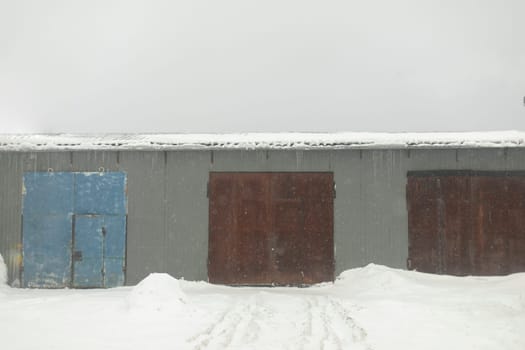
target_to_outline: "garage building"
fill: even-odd
[[[232,285],[305,285],[332,280],[343,270],[373,263],[440,274],[467,275],[499,275],[525,271],[525,134],[518,132],[492,133],[416,134],[376,134],[354,133],[323,134],[161,135],[0,135],[0,252],[8,266],[9,282],[14,286],[45,288],[88,288],[133,285],[152,272],[167,272],[176,277]]]

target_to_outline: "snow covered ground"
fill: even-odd
[[[335,282],[304,288],[236,288],[176,280],[165,274],[152,274],[135,287],[125,287],[106,290],[29,290],[10,288],[5,283],[5,268],[0,260],[0,329],[1,349],[73,349],[77,350],[92,349],[304,349],[463,349],[525,349],[525,274],[517,274],[506,277],[470,277],[464,278],[437,276],[399,270],[373,265],[344,272]]]

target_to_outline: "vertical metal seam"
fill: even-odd
[[[364,210],[367,203],[365,202],[363,184],[363,176],[364,169],[363,162],[363,150],[359,150],[359,203],[361,203],[360,209],[364,211],[359,219],[359,237],[361,237],[360,242],[364,247],[364,251],[365,255],[364,260],[368,260],[368,244],[366,232],[366,218],[367,214],[366,210]]]
[[[331,199],[331,229],[330,227],[332,246],[331,250],[332,252],[331,256],[332,258],[331,275],[330,277],[331,281],[335,281],[336,259],[335,234],[335,203],[336,193],[334,190],[334,195]],[[333,183],[334,189],[335,190],[336,188],[335,175],[333,171],[331,173],[331,182]]]
[[[22,212],[21,219],[21,243],[22,241],[21,250],[21,255],[22,259],[20,264],[18,274],[19,274],[20,286],[24,287],[25,285],[23,277],[24,277],[26,276],[23,276],[24,264],[24,257],[23,240],[24,236],[23,232],[23,221],[24,223],[23,217],[24,217]]]
[[[268,237],[272,236],[272,243],[273,241],[274,230],[275,224],[275,220],[274,216],[272,212],[273,206],[273,181],[271,173],[268,173],[265,175],[266,179],[265,187],[266,189],[266,196],[265,200],[266,208],[266,226],[267,224],[266,230],[267,230],[265,239],[266,238],[268,241]],[[272,246],[271,255],[271,263],[274,268],[278,268],[278,264],[275,263],[275,255]],[[271,275],[275,277],[276,271],[270,271]]]
[[[101,272],[102,276],[102,287],[106,289],[106,275],[105,271],[106,265],[106,256],[105,252],[106,244],[106,236],[107,236],[105,232],[106,228],[105,227],[105,217],[106,216],[102,215],[103,225],[101,229],[102,239],[102,268]]]
[[[72,213],[72,229],[71,236],[72,234],[71,245],[71,253],[70,274],[70,281],[69,285],[72,289],[73,288],[74,284],[75,273],[74,264],[74,253],[75,249],[76,233],[76,214]]]
[[[438,199],[437,203],[438,205],[438,233],[438,260],[439,268],[438,273],[442,274],[446,272],[446,256],[445,252],[446,248],[445,226],[445,205],[443,197],[443,193],[440,179],[437,179]]]
[[[124,264],[123,268],[124,278],[123,285],[126,285],[127,283],[127,273],[128,253],[128,237],[127,233],[128,229],[128,215],[126,211],[125,222],[125,241],[124,248],[125,246],[124,259]]]
[[[71,274],[70,287],[74,287],[74,261],[73,257],[75,248],[76,222],[76,204],[77,176],[76,172],[71,174],[73,183],[72,186],[72,194],[73,200],[72,211],[71,216],[72,214],[72,229],[71,236],[72,234],[71,247]]]
[[[162,261],[163,267],[164,272],[168,272],[167,269],[168,269],[167,258],[169,253],[168,242],[168,211],[168,199],[167,195],[168,189],[168,151],[164,151],[164,168],[163,173],[164,171],[163,198],[163,228],[164,234],[163,240],[164,244],[163,251],[163,257]]]
[[[475,269],[475,258],[476,250],[474,245],[473,247],[474,235],[474,228],[473,223],[474,219],[473,212],[473,184],[472,177],[468,175],[467,180],[468,194],[468,228],[469,226],[468,235],[468,255],[471,273],[474,273]],[[474,248],[474,251],[471,249]]]
[[[208,218],[208,242],[207,257],[206,266],[207,282],[211,281],[210,280],[210,253],[211,247],[212,247],[210,243],[211,239],[211,220],[212,196],[211,192],[212,178],[212,172],[208,172],[208,214],[207,212]]]
[[[411,208],[409,199],[410,195],[410,180],[407,172],[405,187],[405,202],[407,217],[407,231],[408,237],[407,244],[408,242],[407,249],[407,254],[406,265],[408,270],[412,270],[411,257],[411,227],[410,222],[411,212]]]
[[[18,273],[21,287],[24,287],[24,277],[25,277],[23,273],[25,257],[24,256],[24,224],[23,226],[24,219],[23,221],[24,215],[24,205],[25,195],[23,192],[23,190],[25,186],[25,178],[23,169],[21,169],[22,171],[22,188],[19,189],[19,193],[20,193],[22,198],[21,201],[21,216],[20,231],[21,253],[21,260]]]

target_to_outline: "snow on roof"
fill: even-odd
[[[525,132],[517,131],[501,131],[496,132],[428,133],[374,133],[352,132],[330,133],[254,133],[232,134],[0,134],[0,151],[90,150],[180,150],[233,149],[334,149],[379,149],[392,148],[396,149],[419,148],[484,148],[525,147]]]

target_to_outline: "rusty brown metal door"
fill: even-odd
[[[333,173],[243,173],[211,172],[210,176],[209,191],[209,238],[208,271],[209,281],[213,283],[240,285],[301,285],[334,280],[333,225]]]
[[[408,177],[407,194],[409,237],[409,268],[424,272],[457,275],[502,275],[517,272],[525,271],[525,173],[455,171],[448,172],[411,172]]]

